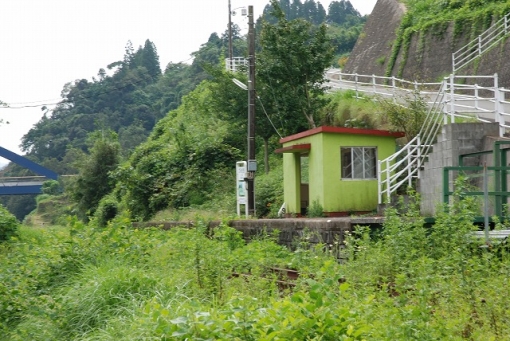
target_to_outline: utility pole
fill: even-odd
[[[232,22],[231,17],[232,13],[231,6],[231,0],[228,1],[229,21],[228,27],[229,41],[229,66],[228,64],[230,72],[232,69],[233,50],[232,39]]]
[[[257,165],[255,157],[255,99],[255,42],[254,21],[253,6],[248,6],[248,12],[249,29],[248,34],[248,57],[249,67],[248,90],[248,149],[247,172],[247,187],[248,201],[248,214],[253,217],[255,217],[255,192],[254,187],[255,173],[257,169]]]

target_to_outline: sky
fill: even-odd
[[[198,50],[201,44],[206,43],[211,33],[216,32],[220,35],[228,28],[228,0],[0,0],[0,10],[2,17],[0,24],[0,101],[9,104],[9,108],[0,108],[0,120],[5,121],[0,126],[0,146],[20,154],[20,140],[43,115],[41,106],[46,105],[50,108],[60,100],[60,93],[66,83],[85,78],[89,80],[109,64],[122,59],[126,44],[130,39],[135,49],[149,39],[156,45],[162,69],[169,63],[191,62],[190,54]],[[270,0],[231,0],[232,10],[252,5],[257,19]],[[362,15],[370,14],[377,0],[349,0]],[[247,33],[247,18],[242,16],[238,14],[232,17],[232,21],[240,26],[242,33]],[[327,9],[332,0],[321,0],[322,5]],[[7,164],[7,160],[0,158],[0,165]]]

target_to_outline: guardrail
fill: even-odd
[[[405,95],[418,92],[430,107],[440,98],[448,104],[444,109],[444,115],[449,117],[450,122],[454,123],[456,118],[472,118],[482,122],[498,122],[500,126],[500,135],[502,136],[506,129],[510,129],[510,101],[506,100],[510,97],[510,90],[498,86],[498,74],[483,76],[467,76],[451,75],[438,83],[433,82],[425,83],[407,81],[393,77],[388,77],[372,75],[346,74],[337,69],[326,70],[327,85],[331,91],[348,90],[356,91],[356,98],[362,98],[364,94],[381,96],[396,99]],[[490,86],[481,86],[476,83],[490,83]],[[466,84],[467,80],[474,84]]]
[[[421,169],[437,137],[444,116],[443,112],[445,107],[444,90],[447,86],[446,80],[444,81],[436,99],[430,108],[420,131],[418,135],[412,139],[396,153],[378,163],[378,201],[380,205],[384,202],[390,203],[391,195],[396,192],[404,186],[408,187],[412,186],[413,179],[419,178]]]
[[[325,72],[329,88],[333,90],[346,90],[348,89],[356,91],[356,97],[362,97],[361,94],[366,93],[396,98],[399,95],[406,93],[413,93],[418,92],[423,95],[437,95],[442,82],[425,82],[409,81],[401,79],[395,77],[391,77],[372,75],[351,74],[343,73],[338,69],[330,69]]]
[[[506,35],[510,33],[510,12],[488,29],[473,40],[452,54],[452,66],[453,73],[455,73],[498,44]]]
[[[49,180],[47,177],[43,176],[27,176],[23,177],[0,177],[0,184],[7,183],[13,183],[32,182],[43,182]]]
[[[248,69],[248,61],[246,58],[242,57],[235,57],[231,59],[229,58],[225,59],[226,70],[232,72],[236,72],[246,70]]]
[[[461,119],[475,119],[482,122],[499,122],[501,137],[510,128],[510,102],[506,100],[510,95],[510,90],[498,87],[498,75],[478,76],[458,76],[453,74],[446,78],[440,83],[428,83],[412,82],[396,78],[371,75],[347,74],[335,69],[331,69],[326,72],[327,84],[332,91],[345,90],[355,90],[357,98],[361,98],[365,94],[396,98],[411,93],[419,92],[430,107],[424,123],[418,135],[411,140],[400,150],[388,158],[379,162],[378,179],[379,203],[389,202],[391,195],[404,186],[411,186],[414,179],[420,178],[422,165],[425,163],[442,125]],[[490,84],[486,86],[481,86],[476,83]],[[468,80],[472,84],[466,84]]]

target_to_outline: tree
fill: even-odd
[[[292,4],[291,5],[291,14],[288,18],[291,20],[294,19],[301,18],[303,14],[303,5],[300,0],[293,0]]]
[[[339,25],[343,25],[347,23],[351,17],[356,17],[361,18],[360,13],[354,8],[349,0],[342,0],[340,1],[334,1],[330,3],[327,18],[330,23],[335,23]]]
[[[15,216],[10,213],[7,209],[0,205],[0,243],[8,240],[12,237],[16,235],[19,224]]]
[[[326,10],[324,9],[323,5],[319,2],[318,1],[317,8],[317,12],[315,24],[320,24],[322,23],[326,20],[327,16]]]
[[[324,71],[331,63],[334,51],[326,34],[327,29],[325,24],[316,27],[304,19],[287,20],[284,13],[276,0],[271,0],[272,14],[278,21],[274,26],[264,21],[260,41],[261,50],[258,56],[258,64],[257,71],[258,79],[269,93],[263,97],[272,102],[267,106],[274,108],[274,112],[278,112],[282,121],[286,124],[285,133],[294,133],[307,127],[315,128],[315,117],[319,111],[328,101],[323,96],[325,92],[324,81]],[[302,114],[301,118],[296,117],[298,113]]]
[[[118,167],[119,163],[120,148],[118,143],[116,134],[112,132],[103,133],[99,131],[91,135],[91,140],[95,141],[90,151],[90,155],[81,162],[80,167],[80,173],[75,181],[71,186],[71,197],[76,204],[79,212],[84,219],[88,219],[88,216],[93,215],[102,197],[110,193],[115,185],[114,180],[110,177],[110,173]]]
[[[153,80],[157,80],[161,75],[161,69],[159,61],[159,57],[155,46],[148,38],[145,42],[142,54],[142,60],[141,65],[145,67]]]

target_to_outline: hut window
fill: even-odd
[[[377,176],[376,172],[377,170],[377,159],[376,157],[377,147],[341,147],[341,173],[342,179],[375,179]]]

